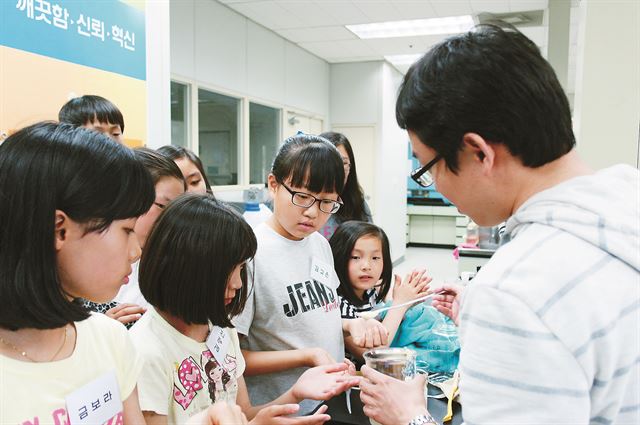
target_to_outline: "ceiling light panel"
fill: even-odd
[[[465,32],[471,29],[475,25],[470,15],[441,18],[421,19],[417,20],[397,21],[355,25],[346,25],[347,28],[362,39],[400,37],[417,36],[441,34],[453,34]]]
[[[413,64],[415,62],[423,56],[423,54],[408,54],[404,55],[394,55],[384,56],[385,60],[396,66],[409,65]]]

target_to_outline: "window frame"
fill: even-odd
[[[217,94],[238,99],[240,103],[239,112],[237,165],[238,173],[238,183],[234,185],[215,185],[215,191],[232,191],[243,190],[253,187],[264,187],[264,184],[250,184],[250,103],[277,109],[279,116],[278,140],[280,144],[284,138],[284,133],[287,123],[287,114],[292,113],[320,120],[324,131],[326,120],[324,116],[280,103],[248,95],[225,88],[171,73],[171,81],[187,86],[186,118],[189,122],[185,125],[187,129],[187,136],[186,147],[199,156],[199,115],[198,94],[201,89]]]

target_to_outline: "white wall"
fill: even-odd
[[[576,134],[578,152],[591,166],[597,169],[621,162],[638,167],[640,118],[640,1],[614,0],[608,2],[585,0],[580,3],[580,20],[581,26],[578,39],[579,49],[577,59],[576,86],[574,113],[574,127]]]
[[[284,106],[295,110],[325,117],[329,115],[329,66],[327,62],[307,52],[214,0],[182,0],[170,2],[171,54],[171,72],[173,76],[238,96],[248,96],[255,100]]]
[[[345,130],[373,127],[375,137],[370,141],[373,159],[372,163],[362,162],[356,157],[359,175],[366,174],[365,167],[373,168],[373,192],[367,194],[373,197],[374,222],[385,230],[390,240],[393,261],[404,256],[406,248],[406,218],[407,138],[406,133],[397,126],[395,118],[395,104],[397,89],[402,77],[395,69],[382,61],[370,62],[331,64],[330,128],[339,128]]]
[[[381,61],[363,62],[332,64],[330,73],[331,77],[330,92],[330,120],[332,124],[374,124],[378,122],[379,116],[379,104],[381,100]]]

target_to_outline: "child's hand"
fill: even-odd
[[[143,307],[139,306],[135,304],[128,303],[124,303],[116,306],[105,312],[105,315],[124,324],[137,321],[147,310]]]
[[[299,409],[299,405],[295,404],[286,404],[284,405],[274,405],[263,408],[259,411],[250,423],[256,425],[270,424],[277,425],[319,425],[331,419],[329,415],[324,413],[329,408],[326,406],[322,406],[313,415],[307,416],[289,417],[287,416],[296,413]]]
[[[190,417],[186,424],[189,425],[246,425],[248,422],[240,407],[236,405],[231,405],[224,402],[218,402],[203,411]]]
[[[395,283],[393,289],[393,304],[399,304],[411,301],[422,296],[426,295],[432,278],[427,275],[425,269],[415,269],[406,275],[404,281],[401,281],[399,276],[395,274]]]
[[[359,378],[355,378],[349,374],[348,370],[349,366],[345,363],[335,363],[335,364],[316,367],[307,370],[301,375],[291,389],[292,395],[295,399],[301,401],[305,399],[322,400],[327,400],[343,392],[349,388],[359,384]]]
[[[304,362],[306,366],[311,367],[322,366],[324,365],[335,364],[336,362],[329,353],[325,350],[321,348],[305,348],[307,349],[302,349],[305,360]]]
[[[350,334],[355,345],[364,348],[372,348],[388,344],[388,331],[381,323],[374,319],[369,319],[357,318],[355,319],[343,319],[343,323],[346,322],[346,329]]]
[[[343,363],[347,365],[347,373],[352,376],[356,376],[357,374],[357,370],[355,365],[353,362],[346,358],[344,358],[343,361]]]

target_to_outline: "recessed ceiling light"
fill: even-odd
[[[404,54],[400,55],[394,55],[384,56],[385,60],[396,66],[409,65],[413,64],[415,62],[423,56],[423,54]]]
[[[387,22],[353,25],[346,25],[346,28],[362,39],[401,37],[425,35],[446,34],[453,34],[465,32],[469,30],[475,25],[471,15],[451,17]]]

